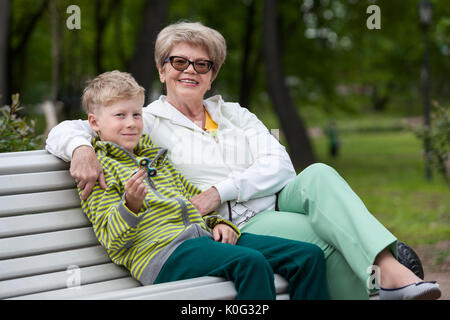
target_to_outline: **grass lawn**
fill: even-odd
[[[422,143],[411,132],[403,131],[394,132],[364,133],[346,133],[341,135],[341,152],[338,158],[334,159],[328,156],[326,136],[313,139],[318,161],[331,165],[339,172],[361,198],[368,208],[395,236],[411,245],[430,244],[445,240],[450,240],[450,189],[435,171],[433,181],[427,182],[425,178],[424,163],[422,153]]]

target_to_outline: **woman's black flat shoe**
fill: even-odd
[[[414,250],[405,243],[397,240],[398,261],[409,269],[417,276],[423,280],[424,278],[424,272],[422,264],[420,259]]]

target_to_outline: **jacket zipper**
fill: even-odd
[[[192,224],[188,216],[187,211],[187,206],[184,200],[180,197],[175,197],[174,199],[178,202],[182,210],[182,214],[183,222],[185,226]],[[154,192],[157,196],[158,197],[163,200],[168,199],[162,195],[156,188],[155,184],[149,176],[147,176],[147,180]],[[130,156],[130,157],[134,162],[138,167],[140,165],[139,164],[137,160],[133,154],[132,154],[127,150],[120,146],[116,144],[111,142],[115,146],[123,151]],[[164,149],[161,149],[154,158],[150,164],[152,164],[158,160],[165,152]]]

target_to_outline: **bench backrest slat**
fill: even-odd
[[[139,286],[139,283],[134,279],[130,277],[126,277],[124,278],[116,279],[95,283],[84,285],[78,288],[72,287],[33,294],[29,294],[17,297],[11,298],[14,300],[31,300],[38,299],[36,300],[71,299],[82,299],[87,296],[107,292],[112,292],[132,288]]]
[[[25,155],[27,154],[18,155],[14,156],[14,155],[0,157],[0,174],[2,175],[17,174],[51,171],[68,169],[69,165],[65,162],[49,154],[44,154],[38,153],[40,154]]]
[[[44,192],[19,194],[15,195],[7,195],[1,197],[2,203],[0,207],[0,217],[18,215],[28,213],[37,213],[56,210],[80,207],[80,201],[77,190],[73,189],[68,189],[64,190],[60,190]]]
[[[82,285],[120,278],[128,277],[129,273],[124,269],[112,263],[107,263],[107,264],[75,269],[69,269],[65,271],[50,273],[10,280],[2,281],[0,285],[0,299],[5,298],[18,296],[26,294],[42,292],[73,287],[78,285]]]
[[[36,214],[29,214],[2,218],[0,226],[0,238],[11,236],[19,236],[69,229],[75,228],[88,227],[91,225],[89,221],[81,211],[80,208],[61,210]]]
[[[29,256],[18,258],[13,258],[4,260],[0,260],[0,281],[5,280],[23,277],[27,277],[40,274],[55,272],[59,270],[67,270],[68,266],[76,265],[80,267],[84,267],[111,262],[111,261],[103,247],[96,245],[96,246],[51,253]]]
[[[4,195],[21,193],[25,193],[64,189],[71,189],[77,187],[73,178],[72,178],[67,170],[58,170],[60,171],[38,172],[36,173],[20,174],[0,175],[0,195]]]
[[[8,238],[0,239],[0,259],[22,257],[28,255],[39,254],[73,249],[77,248],[90,246],[98,244],[98,241],[91,227],[83,228],[68,230],[46,233]]]

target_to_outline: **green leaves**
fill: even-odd
[[[449,175],[450,175],[448,164],[450,152],[450,110],[436,102],[433,105],[432,118],[432,124],[431,128],[425,127],[420,127],[414,131],[418,137],[424,139],[429,139],[430,144],[429,157],[433,166],[434,166],[443,177],[446,182],[450,185]]]
[[[26,121],[25,117],[21,117],[18,113],[21,109],[19,99],[19,94],[14,94],[12,97],[12,102],[11,106],[5,106],[0,109],[1,114],[0,119],[0,152],[7,152],[31,150],[41,148],[43,137],[41,136],[36,136],[35,131],[35,123],[32,119],[29,125]]]

